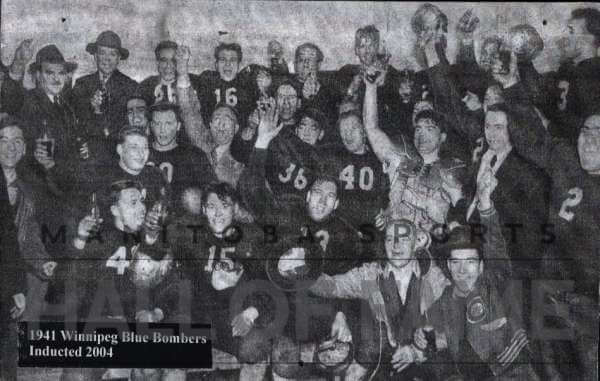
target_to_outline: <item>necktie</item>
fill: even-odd
[[[495,174],[495,166],[497,162],[497,155],[494,155],[491,160],[490,163],[490,167]]]

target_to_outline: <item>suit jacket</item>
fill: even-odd
[[[0,173],[0,276],[0,322],[5,321],[8,317],[9,312],[13,305],[12,296],[16,294],[26,292],[25,270],[25,266],[20,254],[17,236],[17,230],[14,222],[15,215],[10,204],[4,175]]]
[[[128,99],[135,93],[138,85],[136,81],[117,70],[115,70],[108,80],[106,86],[108,94],[108,103],[105,109],[106,113],[99,115],[95,114],[91,104],[91,100],[97,90],[101,88],[100,76],[98,71],[77,79],[73,88],[67,96],[73,105],[76,115],[80,122],[86,126],[90,137],[105,136],[104,129],[108,131],[110,137],[116,137],[120,129],[128,123],[126,107]]]
[[[61,104],[53,103],[47,95],[40,89],[37,88],[26,92],[23,107],[20,113],[20,117],[25,123],[24,133],[27,145],[27,155],[25,164],[31,167],[36,176],[40,178],[46,178],[51,188],[55,194],[64,195],[76,186],[76,170],[79,156],[76,138],[80,133],[77,129],[74,110],[66,99],[61,100]],[[47,171],[35,160],[34,153],[36,144],[35,140],[41,137],[42,133],[45,124],[54,143],[54,157],[56,165]]]
[[[547,223],[547,215],[549,199],[550,184],[549,179],[542,170],[529,162],[513,149],[508,155],[497,171],[496,176],[499,184],[492,195],[492,200],[498,212],[501,224],[522,224],[523,226],[516,229],[516,238],[512,239],[510,230],[506,229],[504,235],[509,248],[509,255],[511,259],[537,259],[542,257],[543,244],[542,225]],[[536,267],[535,261],[521,261],[513,264],[516,271],[525,267]]]

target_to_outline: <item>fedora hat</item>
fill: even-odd
[[[98,46],[103,46],[111,48],[118,49],[122,60],[126,60],[129,55],[129,51],[121,46],[121,40],[119,36],[114,32],[109,30],[107,31],[103,31],[97,38],[95,42],[89,43],[86,47],[86,51],[91,54],[96,54]]]
[[[71,72],[75,71],[77,67],[77,63],[65,61],[64,57],[60,51],[54,44],[45,46],[38,51],[36,55],[36,60],[29,67],[29,72],[33,73],[41,69],[41,64],[44,62],[55,64],[63,64],[67,72]]]

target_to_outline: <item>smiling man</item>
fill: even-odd
[[[99,34],[95,42],[89,43],[86,47],[86,52],[93,55],[97,70],[95,73],[86,75],[77,79],[73,88],[68,96],[72,103],[76,114],[81,123],[88,126],[88,135],[103,138],[110,137],[116,140],[120,127],[127,123],[127,116],[126,105],[129,98],[136,91],[138,83],[118,70],[119,63],[129,57],[129,51],[122,46],[120,37],[114,31],[105,31]]]
[[[27,146],[28,163],[39,177],[49,179],[54,185],[53,190],[59,197],[70,190],[75,183],[74,164],[79,161],[79,153],[76,148],[75,135],[83,133],[77,129],[75,116],[72,111],[71,106],[61,95],[66,82],[67,74],[76,70],[77,64],[66,61],[58,48],[54,45],[47,45],[39,50],[36,55],[36,61],[30,65],[29,70],[36,80],[36,88],[26,92],[23,107],[20,113],[21,119],[26,122],[28,128],[24,130]],[[45,133],[48,141],[52,141],[50,153],[47,149],[49,147],[43,143]]]
[[[156,104],[150,108],[151,118],[150,126],[153,138],[148,161],[148,165],[160,169],[164,177],[171,186],[172,200],[179,206],[181,201],[181,197],[185,189],[191,187],[200,187],[217,179],[214,172],[205,155],[198,148],[185,143],[181,138],[179,132],[182,126],[179,107],[169,102]]]
[[[426,248],[429,239],[426,233],[407,220],[391,220],[385,230],[385,260],[367,263],[344,273],[333,276],[323,274],[310,290],[320,297],[368,300],[371,314],[361,320],[360,337],[353,337],[353,341],[361,340],[355,360],[346,372],[346,379],[355,380],[364,380],[370,372],[378,371],[378,379],[388,379],[399,376],[394,372],[403,371],[408,364],[403,364],[404,355],[415,353],[410,344],[413,331],[424,318],[424,313],[440,295],[448,282],[439,268],[427,257],[417,257],[418,251]],[[410,373],[414,376],[425,377],[421,373]],[[410,372],[419,372],[414,369]]]
[[[192,84],[200,99],[202,116],[207,125],[218,104],[225,104],[233,108],[238,115],[239,124],[244,128],[250,113],[253,109],[256,101],[258,92],[249,69],[240,70],[243,56],[241,46],[236,43],[220,43],[214,50],[215,70],[206,70],[199,77],[197,83]]]

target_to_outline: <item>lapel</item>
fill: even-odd
[[[36,88],[35,91],[36,102],[39,106],[41,113],[39,114],[49,116],[48,120],[49,119],[58,120],[62,120],[64,115],[62,113],[60,108],[56,104],[52,103],[47,95],[40,89]],[[48,124],[51,125],[50,121]]]

